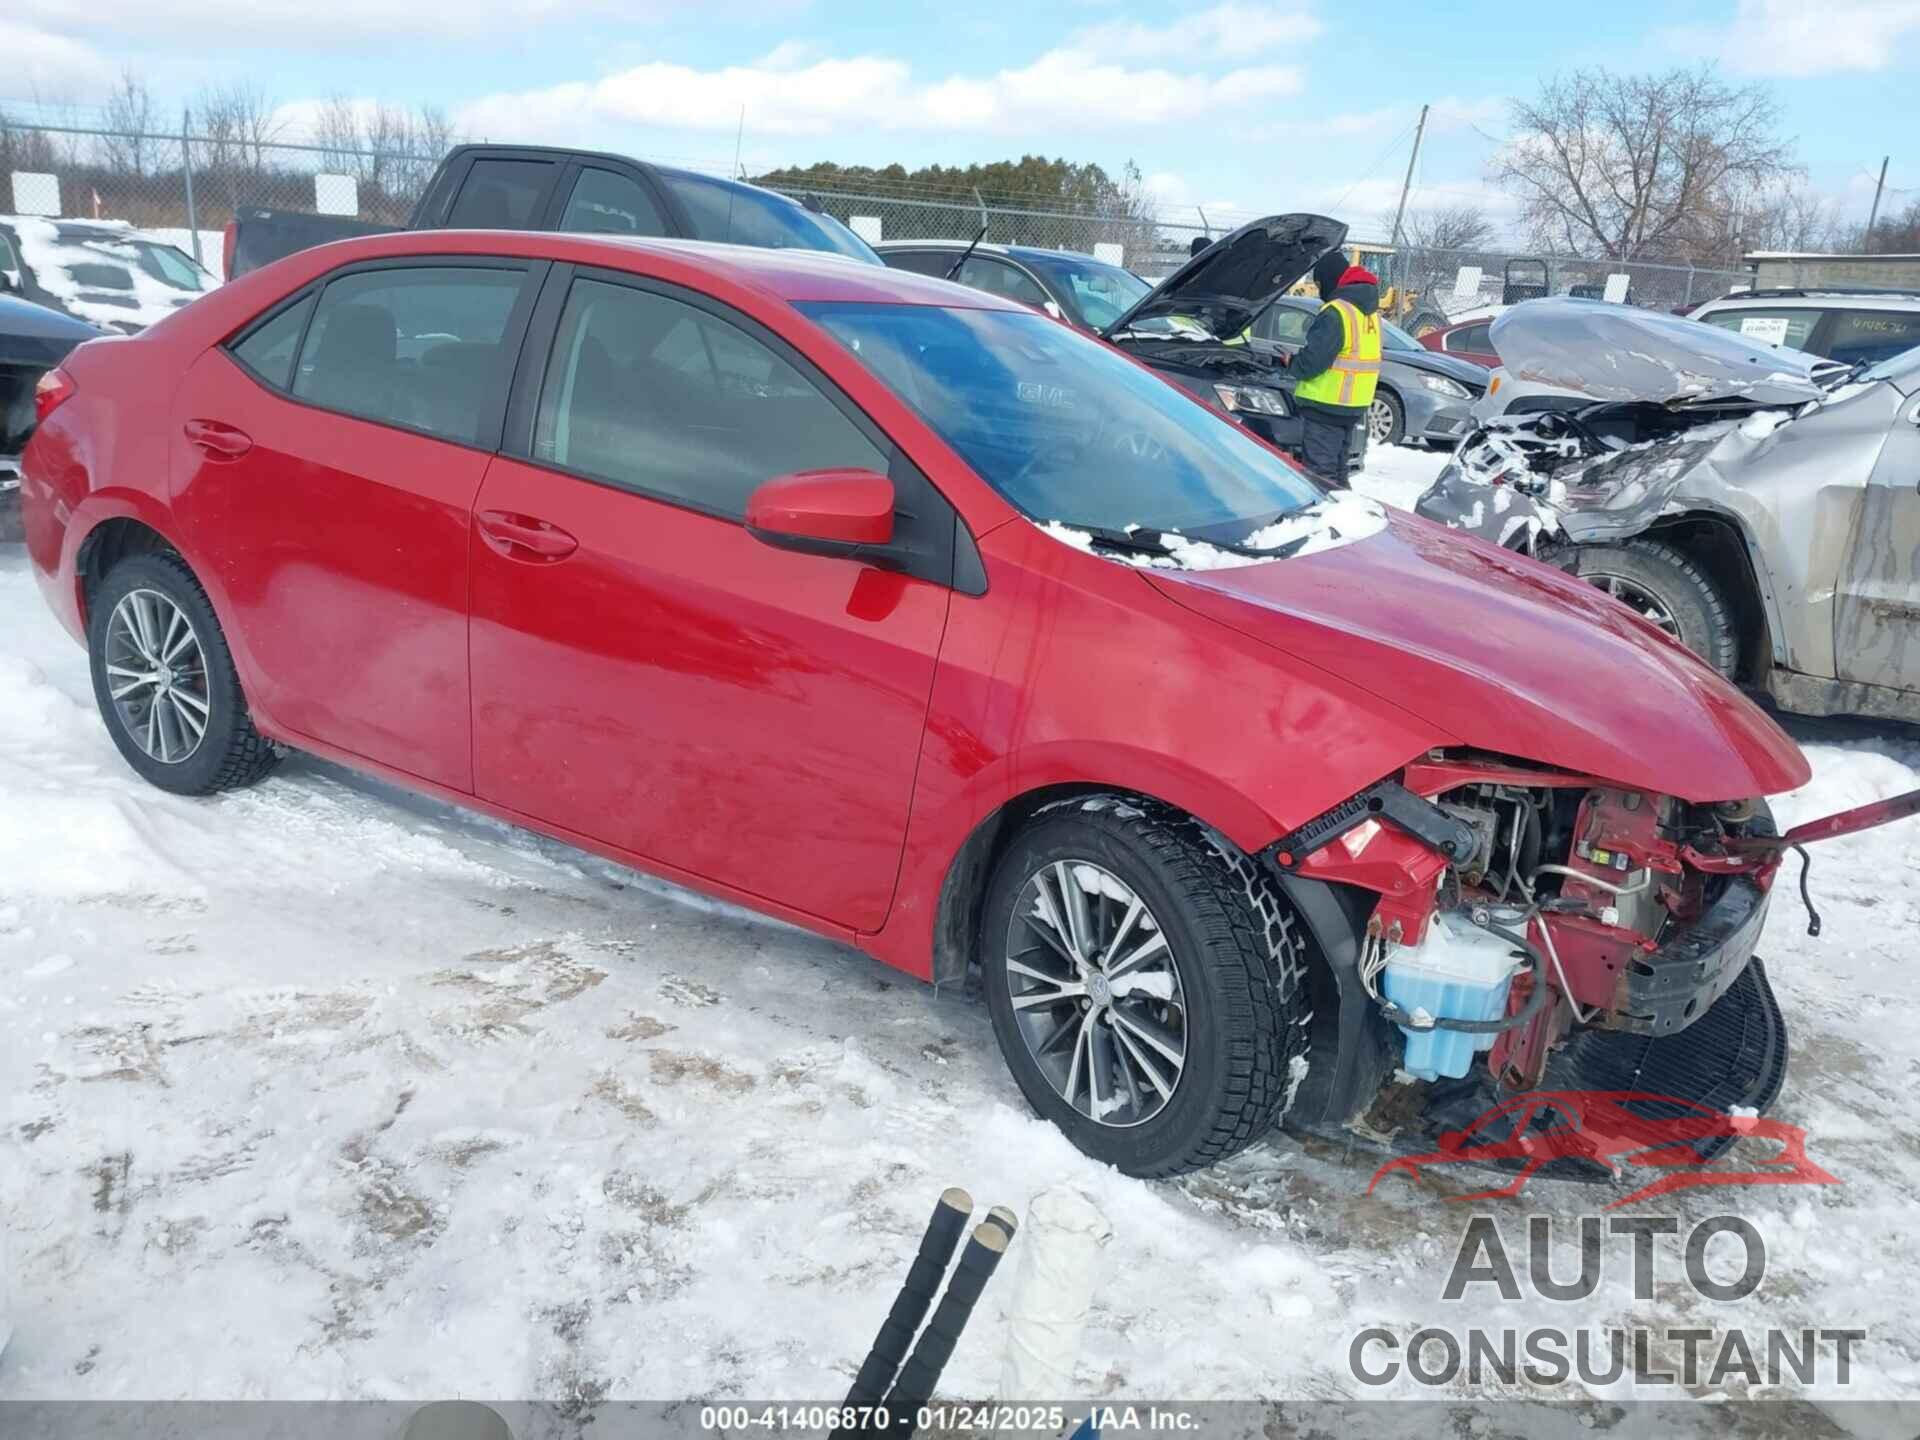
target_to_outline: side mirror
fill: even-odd
[[[849,556],[865,546],[884,546],[892,540],[896,498],[892,480],[875,472],[856,469],[804,471],[766,481],[749,496],[745,515],[748,531],[757,539],[772,546],[816,555]]]

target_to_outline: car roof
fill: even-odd
[[[1011,245],[983,241],[973,248],[977,251],[1021,259],[1050,260],[1069,259],[1104,265],[1114,264],[1089,253],[1035,246]],[[962,250],[968,248],[970,241],[954,239],[902,239],[882,241],[873,247],[882,255],[891,250],[926,249],[945,250]]]
[[[1699,307],[1693,314],[1745,306],[1773,308],[1866,309],[1875,310],[1920,311],[1920,292],[1896,290],[1875,290],[1840,288],[1829,290],[1808,287],[1769,291],[1765,290],[1738,292],[1718,297]]]
[[[454,254],[489,254],[633,269],[632,260],[641,255],[684,266],[789,303],[816,301],[911,304],[1031,313],[1027,306],[968,287],[835,254],[795,248],[779,249],[690,240],[577,233],[480,230],[427,230],[349,238],[323,246],[334,266],[365,259]]]

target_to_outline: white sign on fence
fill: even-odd
[[[1624,304],[1627,299],[1631,282],[1631,275],[1624,273],[1612,273],[1607,276],[1603,293],[1603,300],[1610,303]]]
[[[1108,242],[1097,242],[1093,248],[1094,257],[1098,260],[1117,267],[1124,265],[1124,248],[1121,244]]]
[[[1454,291],[1455,297],[1468,297],[1477,296],[1482,285],[1483,269],[1479,266],[1461,266],[1457,273]]]
[[[59,216],[62,212],[58,176],[50,173],[14,171],[12,175],[13,213],[27,215]]]
[[[883,217],[867,215],[852,215],[849,219],[849,228],[857,235],[870,244],[878,244],[883,238]]]
[[[318,173],[314,176],[315,208],[318,213],[343,216],[358,216],[357,178],[349,175]]]

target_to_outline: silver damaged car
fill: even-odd
[[[1422,516],[1535,556],[1588,579],[1694,650],[1716,668],[1797,713],[1866,715],[1920,722],[1920,349],[1853,369],[1668,315],[1599,302],[1552,298],[1518,305],[1495,321],[1493,336],[1510,374],[1572,393],[1551,408],[1496,418],[1472,432],[1415,508]]]

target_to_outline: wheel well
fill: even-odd
[[[970,966],[992,872],[1006,844],[1023,824],[1044,808],[1083,796],[1132,793],[1107,784],[1075,783],[1042,787],[1013,798],[981,820],[955,855],[942,886],[934,923],[932,980],[936,985],[964,980]]]
[[[1694,513],[1668,519],[1646,531],[1646,537],[1674,548],[1701,567],[1727,602],[1733,614],[1739,646],[1737,678],[1745,684],[1761,684],[1770,668],[1772,652],[1765,607],[1744,536],[1735,523],[1722,516]]]
[[[177,553],[176,548],[160,533],[138,520],[122,517],[105,521],[86,536],[77,554],[76,573],[80,590],[81,623],[86,623],[93,593],[115,565],[130,555],[154,552]]]

